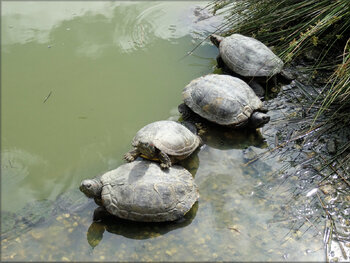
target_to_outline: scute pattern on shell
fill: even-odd
[[[183,95],[185,104],[193,110],[197,114],[210,121],[223,125],[238,125],[247,121],[251,115],[253,111],[260,109],[263,105],[261,101],[250,87],[243,81],[237,78],[227,75],[210,74],[193,80],[184,88]]]
[[[243,76],[257,77],[260,76],[271,76],[276,74],[280,72],[284,64],[281,59],[274,54],[270,49],[261,42],[253,38],[244,36],[239,34],[234,34],[230,36],[223,39],[220,44],[219,47],[220,56],[228,67],[235,72]]]
[[[137,221],[152,222],[171,221],[179,218],[189,211],[199,196],[197,187],[194,182],[192,175],[184,168],[176,165],[169,168],[169,171],[163,171],[158,164],[145,160],[140,161],[136,161],[122,165],[116,169],[108,172],[100,177],[103,185],[102,192],[102,203],[108,212],[122,218]]]
[[[163,151],[168,154],[175,156],[188,156],[198,147],[200,143],[200,139],[188,129],[184,126],[174,121],[166,121],[164,120],[151,123],[145,126],[137,132],[131,144],[135,147],[141,142],[145,142],[154,144],[159,150]]]

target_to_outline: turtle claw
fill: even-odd
[[[160,164],[161,169],[168,169],[172,164],[172,162],[169,156],[165,153],[161,151],[160,151],[159,155],[159,159],[161,163]]]
[[[168,169],[171,165],[172,164],[166,163],[161,163],[160,165],[161,169]]]
[[[129,163],[135,161],[136,157],[131,153],[129,152],[125,154],[124,155],[124,160],[128,162]]]
[[[126,153],[124,156],[124,160],[128,161],[126,162],[131,162],[135,160],[135,159],[130,153]]]
[[[126,153],[124,156],[124,160],[128,161],[126,162],[131,162],[135,160],[140,154],[140,152],[136,149],[135,149],[131,151]]]

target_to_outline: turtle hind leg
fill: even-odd
[[[225,68],[225,65],[224,60],[223,62],[221,55],[220,57],[220,53],[216,58],[217,64],[217,68]]]
[[[160,150],[159,155],[160,165],[162,169],[166,169],[170,167],[171,165],[172,167],[172,163],[170,157],[165,153],[161,151]]]
[[[253,79],[247,83],[249,84],[249,85],[255,93],[259,98],[259,99],[264,100],[265,98],[265,96],[266,92],[264,87],[257,81]]]
[[[105,207],[100,206],[98,207],[94,210],[93,217],[93,221],[96,222],[100,222],[112,216],[105,208]]]
[[[135,160],[138,156],[140,156],[141,153],[136,149],[135,149],[131,151],[126,153],[124,156],[124,160],[128,161],[126,162],[131,162]]]

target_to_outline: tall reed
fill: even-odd
[[[237,33],[253,36],[269,46],[273,46],[276,51],[285,62],[289,62],[311,50],[317,50],[317,55],[315,63],[309,70],[317,73],[317,70],[327,70],[332,73],[317,103],[321,104],[320,111],[317,116],[324,110],[337,102],[342,107],[346,104],[350,104],[350,86],[349,82],[350,72],[350,61],[349,57],[350,43],[350,0],[269,0],[254,0],[221,1],[217,0],[210,3],[208,7],[215,13],[222,13],[226,18],[226,22],[218,29],[218,33],[225,35]]]

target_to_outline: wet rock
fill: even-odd
[[[327,151],[331,154],[335,154],[337,151],[337,147],[336,140],[334,139],[329,139],[326,144]]]
[[[315,62],[317,59],[319,55],[319,51],[318,50],[313,48],[314,49],[310,49],[304,53],[304,59],[308,62]]]
[[[249,84],[249,85],[253,90],[258,97],[263,100],[265,95],[265,90],[259,83],[255,81],[251,81]]]
[[[67,212],[72,213],[76,213],[83,210],[85,208],[93,203],[94,202],[90,199],[89,199],[84,195],[76,188],[77,189],[72,189],[66,192],[59,195],[54,203],[55,209],[54,207],[55,214]]]
[[[1,214],[1,237],[3,240],[5,234],[12,230],[14,227],[16,223],[16,214],[12,212],[6,211],[2,211]]]
[[[291,81],[295,79],[296,79],[296,78],[298,74],[296,71],[291,68],[285,67],[286,68],[282,69],[281,74],[286,80],[290,82]]]
[[[328,184],[326,185],[324,185],[319,187],[322,192],[326,195],[332,194],[331,195],[335,193],[336,191],[332,185]]]
[[[252,146],[248,147],[247,149],[243,150],[243,154],[245,161],[251,161],[258,158],[259,154],[263,153],[265,150],[260,149]]]
[[[43,200],[39,201],[36,201],[29,203],[17,213],[18,219],[20,221],[26,224],[31,227],[36,225],[45,221],[52,216],[53,206],[53,202],[49,200]]]

